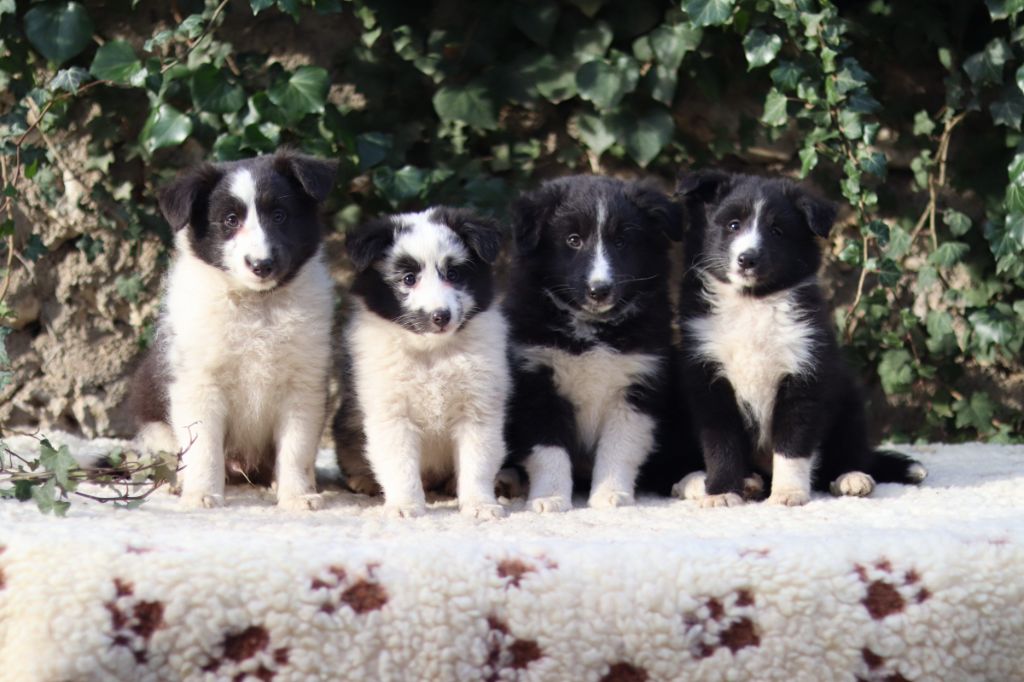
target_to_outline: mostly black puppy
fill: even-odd
[[[520,198],[513,207],[516,251],[505,309],[510,323],[514,384],[507,431],[512,463],[522,465],[530,480],[529,504],[535,511],[560,511],[570,508],[573,483],[590,492],[590,506],[609,507],[632,504],[639,470],[660,447],[667,456],[654,459],[642,479],[666,492],[686,469],[667,419],[671,389],[671,312],[668,289],[670,239],[682,238],[677,206],[653,186],[594,176],[575,176],[555,180]]]
[[[923,466],[902,454],[872,449],[868,443],[864,401],[842,359],[817,275],[821,261],[819,239],[828,236],[837,212],[832,204],[812,196],[791,181],[707,171],[683,176],[676,191],[684,202],[687,221],[686,267],[680,303],[684,358],[684,377],[692,419],[700,440],[708,473],[688,476],[675,487],[676,495],[702,499],[702,507],[741,504],[745,477],[755,471],[772,477],[769,503],[801,505],[809,501],[811,488],[839,495],[869,495],[877,482],[919,483],[927,476]]]

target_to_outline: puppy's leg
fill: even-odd
[[[771,504],[790,506],[801,506],[810,501],[811,479],[813,464],[813,457],[791,457],[776,451],[773,456],[773,469],[770,495],[767,502]]]
[[[316,492],[315,477],[315,463],[320,436],[325,416],[324,392],[315,387],[308,391],[303,391],[283,397],[275,431],[276,451],[276,482],[278,506],[285,509],[298,510],[315,510],[323,507],[323,497]]]
[[[684,381],[689,390],[689,404],[694,424],[698,434],[706,467],[705,494],[692,499],[698,499],[701,507],[737,506],[743,504],[744,477],[749,473],[751,442],[731,384],[725,379],[717,376],[712,369],[701,363],[687,363]]]
[[[495,480],[504,458],[506,449],[503,434],[503,414],[499,413],[499,418],[485,421],[466,420],[456,425],[454,436],[457,459],[457,493],[460,510],[463,514],[477,518],[499,518],[506,515],[506,511],[495,499]]]
[[[373,410],[367,410],[366,428],[367,446],[366,456],[383,491],[385,500],[385,508],[388,514],[400,517],[415,517],[425,513],[426,505],[420,469],[421,447],[421,435],[409,420],[404,418],[372,415]]]
[[[523,463],[529,478],[529,496],[528,500],[531,510],[538,512],[560,512],[570,509],[573,483],[570,457],[568,452],[560,446],[546,446],[536,445]]]
[[[173,382],[169,388],[172,428],[183,453],[181,479],[182,488],[181,505],[186,508],[209,508],[222,506],[224,502],[225,477],[224,444],[227,405],[218,386],[190,377],[182,377]]]
[[[589,505],[601,508],[633,505],[635,481],[640,467],[649,455],[654,445],[655,422],[649,415],[639,412],[626,402],[612,409],[601,432],[596,452]]]
[[[787,378],[782,381],[777,394],[773,412],[771,429],[773,457],[771,491],[767,501],[772,504],[791,506],[800,506],[810,501],[812,476],[828,419],[820,389],[813,380]]]

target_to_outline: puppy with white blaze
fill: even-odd
[[[507,324],[495,305],[491,266],[501,250],[501,233],[498,224],[464,209],[438,208],[386,217],[359,227],[347,237],[347,249],[356,271],[352,289],[354,308],[344,335],[345,369],[342,404],[335,416],[333,428],[339,464],[351,490],[367,494],[383,491],[386,511],[400,517],[418,516],[425,512],[425,491],[454,479],[461,513],[479,518],[496,518],[506,515],[494,496],[495,478],[505,455],[503,430],[510,379],[506,351]]]
[[[680,302],[685,384],[692,418],[704,456],[707,472],[688,476],[674,488],[677,496],[701,499],[702,506],[731,506],[743,502],[744,479],[755,473],[771,478],[769,503],[798,506],[809,502],[811,490],[829,490],[836,495],[867,496],[878,482],[917,484],[927,476],[923,465],[901,454],[873,449],[868,442],[864,400],[843,361],[817,274],[822,261],[819,241],[829,235],[837,211],[832,204],[811,195],[791,181],[707,171],[682,176],[676,191],[686,205],[686,266]]]
[[[181,504],[186,507],[222,506],[228,469],[256,482],[275,481],[278,506],[290,509],[315,509],[323,505],[314,483],[314,461],[325,419],[334,290],[324,259],[318,209],[334,185],[335,163],[287,152],[229,163],[203,164],[186,172],[160,193],[160,208],[175,233],[175,256],[166,279],[163,303],[154,342],[133,378],[132,401],[140,424],[139,445],[150,450],[184,451]]]
[[[685,453],[677,450],[669,412],[672,399],[672,315],[668,292],[670,241],[682,237],[678,208],[665,194],[648,185],[595,176],[574,176],[551,181],[519,199],[513,207],[516,252],[505,306],[511,327],[514,385],[509,421],[510,463],[525,470],[529,483],[529,506],[540,513],[568,510],[574,488],[588,491],[590,507],[612,507],[632,504],[639,474],[642,488],[662,488],[664,493],[687,470]]]

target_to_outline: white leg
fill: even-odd
[[[460,510],[463,514],[477,518],[499,518],[506,515],[504,507],[497,503],[494,492],[496,476],[505,456],[502,419],[480,422],[474,420],[464,421],[456,426],[454,438],[457,458],[457,493]]]
[[[568,452],[563,448],[555,446],[535,446],[524,463],[529,479],[529,504],[532,510],[538,512],[560,512],[571,508],[572,483],[571,462]]]
[[[225,482],[224,442],[226,414],[226,404],[218,387],[207,383],[194,382],[185,377],[174,382],[170,387],[171,422],[174,433],[183,452],[182,488],[181,505],[187,508],[223,506]]]
[[[316,492],[315,475],[315,459],[325,416],[325,392],[317,387],[310,387],[311,390],[292,393],[282,397],[282,408],[275,431],[276,459],[276,487],[278,506],[285,509],[300,510],[314,510],[323,507],[323,497]]]
[[[791,506],[798,506],[806,504],[810,499],[811,474],[814,461],[814,457],[787,457],[775,452],[773,460],[771,492],[767,501],[772,504]]]
[[[876,484],[872,476],[866,473],[857,471],[850,471],[842,474],[830,484],[830,490],[833,495],[840,496],[857,496],[862,497],[870,495],[873,491]]]
[[[383,491],[385,500],[385,508],[389,514],[401,517],[411,517],[425,514],[425,497],[420,470],[421,444],[420,434],[408,420],[394,417],[382,418],[368,414],[365,423],[367,442],[367,457],[375,476]]]
[[[685,476],[672,487],[671,492],[672,496],[684,500],[701,500],[707,496],[706,489],[706,472],[702,471],[696,471]]]
[[[654,421],[647,415],[639,412],[624,402],[610,413],[602,430],[596,453],[591,491],[589,502],[590,506],[603,508],[630,505],[634,503],[634,486],[639,469],[650,453],[654,443]]]

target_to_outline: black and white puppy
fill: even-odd
[[[314,461],[325,418],[334,286],[324,261],[318,208],[333,186],[336,164],[288,152],[223,164],[204,164],[185,173],[160,193],[160,207],[175,233],[175,256],[165,283],[163,305],[153,346],[134,376],[132,399],[140,425],[139,442],[143,448],[175,452],[183,449],[182,504],[187,507],[212,507],[222,505],[228,464],[252,479],[276,479],[278,505],[290,509],[317,509],[323,504],[314,487]]]
[[[347,239],[347,249],[357,273],[352,288],[355,306],[345,332],[346,371],[342,403],[333,425],[339,464],[351,489],[371,495],[383,488],[386,509],[397,516],[418,516],[425,511],[425,489],[455,477],[460,511],[479,518],[500,518],[506,511],[495,501],[494,481],[506,453],[503,429],[510,381],[507,354],[507,324],[494,299],[491,265],[501,250],[501,233],[497,223],[466,210],[441,207],[383,218],[357,228]]]
[[[668,290],[670,240],[682,237],[677,205],[652,186],[596,176],[574,176],[551,181],[519,199],[513,206],[516,250],[505,307],[511,330],[514,384],[509,420],[510,463],[524,468],[529,479],[529,505],[538,512],[570,509],[574,484],[588,492],[590,506],[611,507],[632,504],[638,473],[657,448],[668,442],[665,415],[671,389],[671,311]]]
[[[771,477],[770,503],[799,506],[809,501],[811,489],[832,491],[835,495],[870,495],[876,482],[920,483],[927,473],[919,463],[897,453],[874,450],[868,444],[864,401],[842,358],[817,275],[821,262],[820,239],[828,236],[837,212],[833,205],[811,195],[790,181],[708,171],[682,176],[676,191],[685,204],[687,222],[686,265],[680,303],[685,385],[706,465],[706,482],[700,473],[686,478],[674,490],[680,496],[700,498],[704,507],[740,504],[745,477],[753,471]]]

